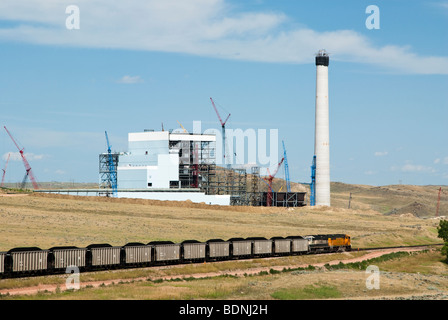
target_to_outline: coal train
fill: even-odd
[[[323,234],[303,236],[275,237],[268,239],[260,237],[240,238],[232,238],[226,241],[221,239],[213,239],[203,242],[188,240],[177,244],[170,241],[153,241],[146,244],[140,243],[129,243],[123,246],[112,246],[108,244],[93,244],[83,248],[71,246],[55,247],[45,250],[36,247],[16,248],[12,249],[7,252],[0,252],[0,277],[3,278],[64,273],[70,268],[76,267],[80,272],[124,268],[147,267],[170,264],[174,264],[255,258],[346,251],[351,251],[350,236],[345,234]]]

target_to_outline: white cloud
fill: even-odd
[[[440,163],[444,164],[448,164],[448,157],[444,157],[443,159],[441,158],[437,158],[434,160],[434,164],[440,164]]]
[[[428,166],[419,165],[405,164],[401,169],[402,171],[407,172],[434,172],[434,170],[433,168]]]
[[[117,81],[118,83],[129,84],[142,83],[143,81],[143,79],[139,76],[132,76],[126,75],[121,78],[121,79]]]
[[[440,8],[447,9],[448,11],[448,2],[444,1],[446,2],[441,2],[434,4]]]
[[[386,151],[382,152],[375,152],[374,155],[377,156],[385,156],[389,153]]]
[[[8,158],[8,153],[10,156],[9,161],[23,161],[22,158],[21,154],[18,152],[10,152],[3,154],[2,159],[6,161]],[[25,158],[29,161],[36,161],[44,159],[48,155],[40,154],[28,153],[24,153]]]
[[[410,172],[417,173],[435,173],[436,171],[435,169],[429,166],[420,165],[416,165],[408,163],[406,164],[398,167],[396,166],[391,167],[391,170],[394,171]]]
[[[92,132],[67,132],[54,130],[45,128],[22,128],[19,130],[23,135],[22,141],[25,146],[31,146],[36,149],[43,148],[59,148],[68,146],[72,148],[82,148],[85,150],[97,150],[106,143],[104,131]]]
[[[391,44],[382,46],[375,45],[368,37],[351,30],[316,31],[306,27],[290,27],[290,19],[286,14],[277,12],[235,12],[235,8],[224,0],[133,0],[132,5],[124,1],[100,0],[77,0],[76,4],[80,9],[80,30],[68,30],[65,26],[65,8],[73,2],[65,0],[1,0],[0,5],[0,19],[16,22],[16,26],[0,28],[0,40],[51,45],[61,45],[79,47],[104,48],[174,52],[219,58],[284,63],[309,63],[315,53],[325,47],[335,60],[367,63],[401,72],[421,74],[448,74],[448,56],[422,56],[414,53],[409,46],[399,46]],[[301,21],[293,21],[292,25],[298,25]]]
[[[17,127],[14,131],[21,133],[21,144],[30,147],[26,150],[33,148],[33,151],[49,148],[57,150],[57,149],[66,150],[65,148],[69,148],[73,151],[92,152],[103,152],[107,150],[106,140],[104,130],[105,129],[91,132],[86,131],[72,132],[60,131],[47,128],[31,127]],[[113,132],[108,132],[109,138],[111,142],[113,150],[124,150],[127,146],[127,136],[123,137],[114,135]],[[48,154],[27,153],[26,151],[25,155],[29,161],[36,160],[46,159],[51,156]],[[20,159],[20,155],[17,151],[14,159]],[[8,152],[1,156],[6,161]],[[15,147],[11,143],[11,148]],[[29,159],[27,156],[31,154]]]
[[[61,175],[66,174],[66,172],[62,170],[59,169],[55,171],[56,174]]]

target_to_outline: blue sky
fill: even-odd
[[[127,132],[138,132],[148,128],[160,130],[162,121],[165,129],[179,128],[178,121],[191,132],[194,120],[202,121],[202,129],[220,127],[209,97],[232,114],[226,127],[234,129],[278,129],[280,153],[282,139],[286,143],[291,181],[309,182],[314,145],[315,71],[314,54],[324,47],[330,54],[329,70],[331,181],[376,185],[399,184],[448,184],[448,0],[427,1],[322,1],[250,0],[242,2],[226,0],[148,0],[120,1],[2,0],[0,4],[0,124],[7,127],[24,148],[38,181],[98,182],[98,154],[107,150],[104,134],[106,129],[114,150],[127,151]],[[10,161],[4,181],[21,181],[24,171],[23,163],[15,156]],[[0,134],[0,167],[4,167],[7,153],[17,151],[3,128]],[[68,30],[66,7],[75,4],[79,9],[80,29]],[[373,4],[379,8],[380,29],[368,29],[366,7]],[[277,176],[284,177],[282,169]]]

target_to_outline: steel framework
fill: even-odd
[[[117,169],[116,169],[118,165],[119,153],[103,153],[99,155],[99,189],[108,189],[112,190],[112,192],[108,191],[101,192],[102,195],[109,196],[113,195],[113,187],[111,183],[112,180],[111,175],[117,176]],[[114,164],[111,167],[111,161]]]
[[[306,192],[272,192],[272,199],[270,199],[270,193],[266,192],[261,193],[261,199],[258,205],[262,206],[285,207],[295,207],[304,206],[305,202]]]
[[[116,165],[115,163],[113,155],[111,150],[111,146],[109,142],[107,131],[105,131],[105,135],[108,149],[108,162],[107,164],[109,168],[108,171],[108,175],[110,180],[109,183],[113,191],[113,197],[117,197],[117,169],[118,162]]]

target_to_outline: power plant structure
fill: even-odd
[[[223,134],[223,166],[216,166],[216,134],[189,133],[182,127],[184,131],[166,130],[158,131],[147,129],[142,132],[128,133],[128,151],[112,152],[106,131],[105,133],[109,151],[99,154],[99,189],[87,189],[43,190],[39,192],[48,192],[83,195],[103,195],[111,197],[177,201],[187,201],[217,205],[240,205],[263,206],[294,207],[306,205],[306,192],[292,192],[289,177],[289,170],[285,146],[283,141],[283,157],[278,164],[274,173],[264,178],[260,177],[260,167],[255,165],[251,167],[231,168],[225,158],[226,133],[225,125],[231,114],[223,121],[216,108],[214,101],[210,98],[221,125]],[[330,154],[329,131],[329,95],[328,76],[329,56],[325,50],[321,50],[315,55],[316,73],[315,129],[314,153],[310,188],[309,205],[330,206]],[[285,169],[286,192],[275,191],[271,182],[284,161]]]
[[[272,183],[275,173],[264,179],[260,176],[260,167],[256,166],[237,168],[216,166],[216,134],[177,132],[170,130],[155,131],[151,129],[147,129],[142,132],[128,133],[128,151],[121,152],[112,151],[106,131],[108,152],[99,153],[99,189],[41,189],[34,192],[51,193],[84,196],[100,196],[168,201],[188,201],[216,205],[230,205],[292,207],[304,206],[306,202],[306,192],[282,192],[273,190]],[[268,190],[263,192],[263,187]],[[269,184],[265,180],[269,178]]]
[[[201,134],[184,132],[162,131],[156,131],[147,129],[142,132],[128,133],[128,151],[119,153],[111,152],[109,147],[108,153],[99,154],[99,166],[101,195],[114,196],[115,192],[117,197],[136,198],[160,200],[171,200],[201,202],[208,204],[229,205],[276,206],[295,207],[304,205],[305,197],[305,192],[264,192],[260,190],[260,172],[259,167],[253,166],[248,174],[245,168],[227,168],[216,166],[216,136],[212,134]],[[111,177],[117,177],[117,190],[113,193],[111,189]]]
[[[315,149],[314,153],[315,159],[315,205],[319,205],[330,206],[330,153],[329,130],[329,101],[328,78],[329,55],[324,50],[320,50],[315,57],[316,69],[316,93],[315,116]]]

